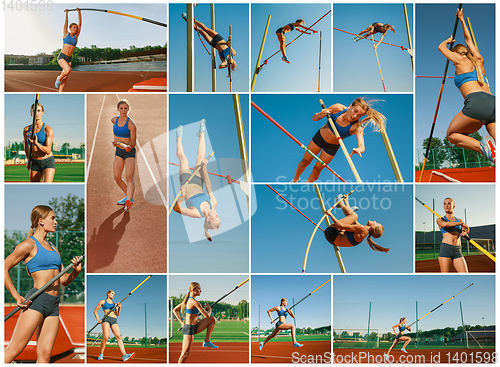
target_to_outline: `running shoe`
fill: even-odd
[[[338,194],[335,200],[335,203],[339,203],[334,206],[336,208],[340,208],[341,204],[342,202],[343,204],[343,200],[344,196],[343,194]]]
[[[56,78],[55,87],[58,89],[61,83],[59,80],[59,77]]]
[[[206,342],[204,341],[202,346],[205,347],[213,348],[214,349],[219,348],[219,347],[214,345],[211,341]]]
[[[283,55],[282,60],[283,61],[289,64],[290,62],[285,55],[284,57]]]
[[[199,130],[197,134],[197,137],[199,137],[201,133],[205,133],[206,131],[206,121],[207,120],[203,119],[200,121],[200,125]]]
[[[128,200],[127,197],[124,197],[124,198],[118,201],[117,200],[117,205],[125,205],[126,201]]]
[[[496,163],[496,148],[495,143],[493,140],[490,136],[486,136],[480,144],[481,149],[484,156],[491,161],[491,162]]]
[[[103,354],[101,354],[98,356],[98,360],[103,360]]]
[[[183,126],[181,125],[179,125],[176,130],[176,138],[181,137],[182,137],[183,131]]]
[[[127,200],[125,203],[125,212],[129,212],[129,211],[132,206],[133,202],[131,200]]]
[[[123,361],[125,362],[134,357],[135,353],[135,352],[131,354],[125,354],[123,357]]]
[[[183,19],[187,22],[187,13],[183,12],[181,15]]]
[[[384,357],[386,361],[389,361],[389,355],[385,353],[384,352]]]
[[[354,36],[353,39],[354,42],[358,42],[361,38],[360,36]]]
[[[303,346],[304,345],[297,342],[295,343],[293,343],[293,347],[297,347],[298,348]]]
[[[262,342],[260,342],[260,350],[262,350],[264,346],[264,343]]]
[[[359,207],[355,206],[352,206],[351,209],[355,212],[359,210]]]
[[[402,350],[401,351],[405,353],[408,353],[404,347],[400,349]]]

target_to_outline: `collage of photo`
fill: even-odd
[[[446,3],[229,2],[211,3],[152,2],[148,3],[62,3],[34,0],[29,3],[5,1],[3,26],[4,84],[0,111],[4,116],[3,226],[4,230],[4,363],[157,364],[347,364],[496,363],[496,123],[495,118],[496,46],[496,3]]]

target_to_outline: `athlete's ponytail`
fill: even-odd
[[[476,71],[477,79],[478,82],[480,86],[483,86],[485,83],[484,77],[481,70],[478,62],[476,58],[470,53],[468,48],[465,45],[461,44],[456,44],[452,49],[452,51],[464,56],[466,56],[473,64]]]
[[[369,235],[367,239],[366,239],[370,247],[375,251],[382,252],[386,253],[389,252],[390,248],[386,248],[376,244],[371,237],[378,238],[382,236],[383,232],[383,227],[381,224],[377,224],[377,226],[369,231]]]
[[[195,288],[200,286],[199,283],[195,282],[191,282],[189,288],[189,289],[183,300],[181,304],[181,313],[184,312],[188,300],[191,295],[191,292],[193,292]]]
[[[54,210],[50,207],[45,205],[39,205],[35,207],[32,210],[30,218],[31,222],[31,226],[28,234],[28,238],[32,236],[33,236],[34,233],[39,224],[39,219],[44,219]]]

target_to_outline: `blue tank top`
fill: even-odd
[[[77,41],[76,34],[73,38],[69,32],[67,36],[63,38],[63,44],[68,44],[76,47]]]
[[[350,129],[352,125],[352,123],[344,127],[338,125],[336,121],[338,117],[342,114],[348,110],[346,109],[344,110],[339,112],[333,115],[331,115],[332,120],[341,138],[344,139],[350,136]],[[330,124],[328,122],[328,126],[331,132],[334,133],[334,132]]]
[[[43,123],[42,127],[38,133],[36,133],[38,143],[42,144],[40,145],[45,145],[46,140],[45,127],[45,123]],[[28,132],[28,134],[31,134],[32,126],[30,126]]]
[[[459,88],[465,83],[471,81],[478,81],[477,77],[477,73],[475,69],[472,71],[467,73],[459,74],[455,74],[454,78],[454,82],[457,88]],[[486,83],[486,84],[490,85],[485,75],[483,74],[484,79]]]
[[[38,271],[52,269],[61,269],[61,258],[59,254],[53,249],[50,251],[45,249],[34,236],[29,237],[33,239],[36,245],[37,249],[36,255],[25,264],[28,270],[31,274]]]
[[[201,312],[195,307],[191,309],[190,309],[186,307],[185,309],[185,313],[188,314],[192,314],[197,315]],[[191,298],[195,299],[193,297],[189,297],[188,300]]]
[[[115,303],[114,302],[110,303],[106,302],[108,301],[106,299],[104,303],[102,306],[103,311],[110,310],[114,308],[115,307]]]
[[[285,309],[283,309],[283,308],[280,304],[280,310],[278,312],[278,317],[285,316],[285,318],[287,317],[288,313],[289,312]]]
[[[209,195],[204,193],[200,193],[195,195],[194,195],[188,199],[186,199],[186,205],[188,208],[193,207],[195,207],[199,212],[202,217],[204,216],[201,210],[201,204],[206,201],[210,204],[210,209],[212,209],[212,205],[211,204]]]
[[[455,226],[451,227],[445,227],[447,228],[440,227],[440,230],[442,234],[447,233],[461,233],[462,231],[461,226]],[[442,219],[448,222],[451,222],[446,217],[442,217]],[[453,221],[458,221],[455,216],[454,218],[455,220]]]
[[[289,23],[288,26],[290,27],[290,31],[292,31],[296,28],[295,27],[292,23]]]
[[[122,138],[130,138],[130,131],[128,127],[128,123],[130,118],[128,116],[124,125],[120,127],[118,124],[119,117],[117,117],[115,121],[115,123],[113,127],[113,132],[115,136]]]
[[[346,231],[345,233],[346,237],[351,245],[354,246],[358,245],[361,241],[360,242],[356,241],[354,237],[354,234],[355,233]]]

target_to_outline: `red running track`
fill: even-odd
[[[125,345],[125,349],[128,354],[135,353],[135,356],[125,363],[138,363],[142,364],[161,363],[167,363],[167,348],[150,348],[131,346]],[[123,363],[122,357],[118,347],[106,347],[103,360],[99,361],[97,360],[99,353],[99,346],[87,347],[87,363]]]
[[[479,167],[477,168],[464,168],[446,169],[442,169],[436,170],[448,176],[461,182],[495,182],[495,167]],[[425,170],[422,178],[422,182],[429,182],[432,170]],[[432,182],[451,182],[437,175],[433,175]],[[419,182],[420,176],[420,171],[415,171],[415,182]]]
[[[251,342],[251,363],[331,363],[331,345],[330,341],[298,341],[304,345],[300,348],[294,348],[291,341],[285,342],[272,342],[266,343],[265,347],[261,350],[259,350],[259,342]]]
[[[109,71],[73,71],[69,76],[64,92],[126,92],[136,84],[152,78],[167,78],[167,72],[131,72]],[[19,70],[4,70],[4,84],[5,92],[57,92],[55,85],[56,78],[60,75],[60,71]]]
[[[167,155],[167,115],[166,111],[167,97],[163,94],[129,94],[125,95],[107,94],[93,94],[87,96],[87,221],[87,271],[91,273],[163,273],[167,272],[167,241],[166,237],[167,215],[166,189]],[[116,104],[120,98],[126,98],[131,106],[130,116],[137,125],[137,144],[136,166],[134,178],[135,184],[134,204],[128,213],[124,213],[124,206],[115,204],[125,196],[113,179],[114,148],[111,143],[114,138],[110,119],[117,115]]]
[[[82,348],[85,344],[85,318],[84,314],[85,310],[83,305],[62,305],[59,307],[60,319],[59,330],[51,356],[56,356],[72,350],[75,348]],[[20,355],[14,360],[19,361],[36,361],[37,356],[36,351],[36,337],[34,333],[28,345]],[[10,340],[20,314],[19,312],[4,323],[4,338],[6,345]],[[4,311],[6,315],[15,308],[14,306],[5,306]],[[71,362],[84,362],[81,358]]]
[[[493,363],[494,349],[407,349],[408,354],[403,352],[398,348],[394,348],[390,355],[389,363],[405,363],[420,364],[425,363],[429,364],[444,363]],[[388,350],[380,349],[340,349],[334,349],[332,357],[334,363],[363,363],[368,364],[381,363],[385,362],[384,354]]]
[[[186,363],[248,363],[249,359],[249,348],[248,343],[240,342],[213,343],[220,347],[216,349],[202,347],[202,341],[195,341],[188,357]],[[182,343],[169,343],[169,363],[177,363],[178,359],[180,356],[182,348]]]
[[[495,272],[495,262],[485,255],[482,254],[478,255],[472,255],[464,256],[467,264],[468,270],[470,273],[485,272]],[[415,272],[440,272],[440,269],[438,259],[430,259],[426,260],[420,260],[415,262]],[[454,268],[450,272],[456,272]]]

